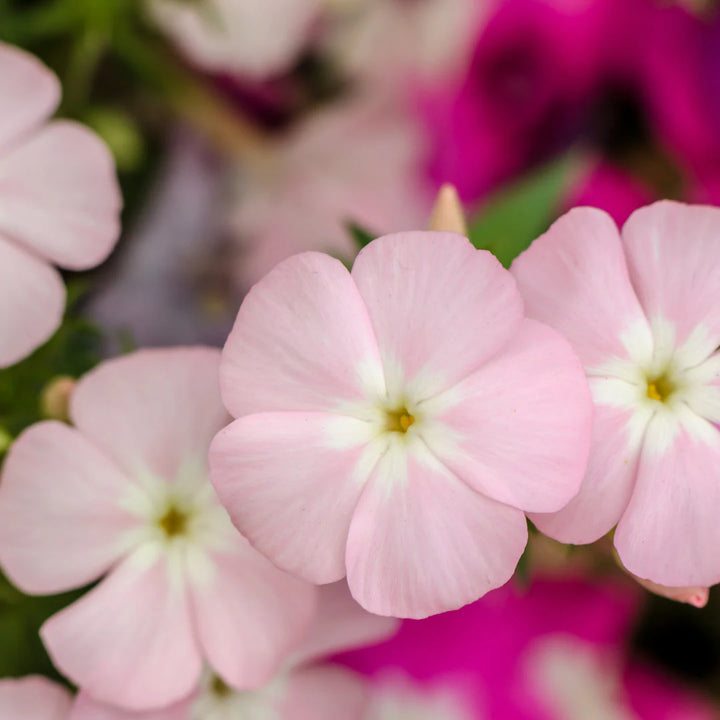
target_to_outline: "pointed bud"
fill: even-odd
[[[40,401],[42,414],[45,418],[67,422],[69,421],[69,402],[76,383],[74,379],[68,376],[58,376],[48,383],[42,392]]]
[[[454,185],[444,184],[439,190],[432,214],[428,226],[428,230],[455,232],[467,236],[467,225],[461,203]]]

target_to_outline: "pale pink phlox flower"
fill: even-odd
[[[319,253],[302,253],[280,264],[247,294],[224,350],[221,374],[223,400],[236,421],[214,439],[210,455],[212,480],[233,521],[257,548],[281,567],[322,585],[347,576],[354,598],[370,612],[401,617],[422,617],[461,606],[509,580],[528,538],[524,511],[549,511],[564,506],[577,491],[586,464],[592,407],[581,365],[563,338],[545,325],[524,319],[522,302],[512,277],[489,252],[476,250],[464,236],[440,232],[411,232],[385,236],[372,242],[359,254],[351,273],[337,260]]]
[[[617,526],[613,540],[623,564],[633,574],[668,587],[706,587],[720,580],[720,525],[716,514],[720,503],[720,433],[715,423],[720,421],[720,281],[720,209],[664,201],[635,211],[620,231],[608,215],[593,208],[574,209],[560,219],[514,263],[513,270],[531,317],[554,326],[570,340],[583,362],[595,403],[592,445],[587,473],[579,494],[559,513],[534,515],[532,519],[542,531],[563,542],[588,544]]]
[[[53,73],[32,56],[17,48],[0,43],[0,368],[16,363],[48,339],[60,324],[65,302],[65,289],[60,275],[52,264],[73,270],[83,270],[97,265],[107,257],[118,238],[121,198],[110,153],[94,133],[77,123],[63,120],[48,121],[60,100],[60,85]]]
[[[210,439],[227,421],[218,390],[219,351],[207,348],[179,348],[140,351],[102,364],[79,381],[69,404],[73,427],[57,422],[42,422],[26,430],[13,445],[5,462],[0,489],[0,560],[6,573],[22,590],[34,594],[58,593],[102,579],[94,589],[47,621],[40,633],[56,666],[77,685],[103,701],[135,709],[159,707],[182,698],[194,690],[205,662],[231,687],[255,687],[266,683],[304,635],[315,611],[316,589],[278,570],[252,548],[233,527],[209,483],[206,456]]]
[[[69,715],[72,703],[72,697],[66,689],[42,676],[30,676],[19,679],[0,679],[0,720],[69,720]]]
[[[321,588],[316,619],[301,647],[287,659],[273,679],[263,687],[247,691],[232,690],[222,683],[211,673],[206,673],[197,691],[187,700],[166,709],[144,713],[135,713],[100,704],[85,693],[80,695],[70,720],[240,720],[350,720],[361,720],[369,699],[365,684],[361,678],[345,668],[322,662],[322,658],[342,650],[373,644],[388,638],[398,628],[395,621],[366,613],[350,597],[345,581]]]

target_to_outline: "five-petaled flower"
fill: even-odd
[[[55,664],[80,687],[100,700],[133,709],[160,707],[183,697],[194,690],[206,662],[229,686],[239,688],[257,687],[267,682],[303,636],[314,616],[316,589],[272,566],[234,529],[209,483],[206,456],[210,439],[227,421],[218,388],[219,351],[207,347],[141,351],[104,363],[79,381],[71,398],[70,415],[75,427],[50,420],[31,427],[18,438],[5,462],[0,490],[0,559],[7,575],[22,589],[31,593],[54,593],[85,585],[105,575],[94,589],[46,622],[40,633]]]
[[[523,317],[523,304],[512,277],[489,252],[475,250],[465,237],[452,233],[417,232],[391,235],[375,240],[360,253],[350,274],[339,261],[319,253],[302,253],[281,263],[247,294],[225,348],[221,369],[221,387],[225,405],[237,420],[215,437],[210,452],[211,478],[235,525],[277,565],[322,585],[346,576],[354,596],[368,611],[417,618],[459,607],[509,580],[528,539],[524,511],[549,512],[563,507],[577,491],[586,464],[592,405],[579,360],[555,330]]]
[[[720,505],[720,433],[715,423],[720,422],[720,251],[720,209],[665,201],[635,211],[620,232],[607,214],[592,208],[577,208],[561,218],[516,261],[512,268],[527,304],[529,315],[558,329],[570,340],[584,364],[595,403],[592,445],[587,473],[579,494],[560,513],[532,516],[540,530],[563,542],[584,543],[596,540],[617,524],[613,542],[624,565],[637,576],[667,586],[706,586],[720,581],[720,557],[715,550],[720,541],[717,509]]]

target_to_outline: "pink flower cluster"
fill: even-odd
[[[46,621],[40,635],[56,667],[81,690],[76,700],[36,677],[4,685],[0,710],[41,720],[209,720],[240,716],[294,720],[372,717],[360,678],[321,659],[339,650],[373,642],[395,630],[393,617],[424,618],[468,604],[509,581],[527,544],[527,514],[541,531],[566,543],[590,543],[616,527],[614,542],[624,566],[644,580],[670,587],[707,586],[720,581],[717,469],[720,465],[720,209],[663,202],[636,211],[620,232],[606,213],[589,208],[575,209],[558,221],[507,269],[454,231],[407,232],[380,237],[362,249],[351,270],[327,255],[307,251],[283,261],[248,292],[223,352],[204,347],[143,350],[104,362],[77,383],[70,398],[69,423],[46,421],[30,427],[14,442],[3,465],[0,489],[0,563],[5,574],[27,594],[50,594],[94,584],[81,598]],[[108,253],[117,234],[118,194],[107,152],[88,131],[59,121],[42,124],[57,100],[57,82],[34,59],[0,45],[0,252],[6,302],[0,314],[0,353],[4,364],[17,361],[57,326],[63,286],[49,261],[76,269],[96,264]]]

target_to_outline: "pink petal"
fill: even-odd
[[[71,399],[71,417],[79,429],[101,447],[130,475],[147,469],[168,480],[173,479],[182,463],[193,457],[204,460],[211,438],[229,419],[220,401],[218,374],[220,353],[212,348],[197,347],[143,350],[105,362],[80,380]]]
[[[119,558],[123,551],[122,534],[132,523],[132,518],[117,506],[117,501],[128,485],[128,481],[118,469],[77,431],[62,423],[50,421],[34,425],[24,432],[12,446],[4,465],[0,487],[0,558],[3,568],[15,583],[27,592],[42,594],[55,593],[84,585],[100,576]]]
[[[549,514],[534,514],[529,517],[543,533],[563,543],[583,544],[592,542],[602,537],[615,526],[627,506],[634,486],[642,440],[641,433],[635,440],[630,433],[631,411],[598,404],[593,417],[591,446],[587,470],[578,494],[560,512]]]
[[[25,357],[51,337],[60,324],[65,304],[65,288],[59,273],[46,263],[4,239],[0,235],[0,368],[12,365]]]
[[[454,233],[432,232],[412,232],[390,235],[377,239],[360,252],[353,267],[352,275],[367,306],[382,354],[387,378],[419,383],[425,397],[448,388],[476,369],[503,346],[517,331],[522,315],[522,303],[512,277],[489,252],[475,250],[468,240]]]
[[[184,701],[165,708],[143,712],[136,712],[99,702],[85,692],[81,691],[73,707],[72,712],[67,720],[189,720],[188,709],[188,703]]]
[[[126,560],[84,597],[52,617],[41,627],[41,636],[55,665],[70,679],[100,701],[134,710],[159,708],[181,699],[192,691],[199,678],[202,665],[193,630],[187,594],[183,588],[171,583],[166,563],[155,559],[149,567],[142,550]]]
[[[366,611],[352,598],[346,580],[341,581],[323,586],[319,590],[319,601],[315,621],[304,643],[294,656],[296,664],[303,663],[343,651],[376,644],[394,635],[401,625],[396,619],[371,614]]]
[[[0,209],[0,230],[9,237],[30,247],[38,254],[64,267],[77,270],[89,268],[99,264],[108,256],[119,236],[119,214],[122,202],[111,155],[104,143],[90,130],[74,122],[54,121],[0,157],[0,195],[3,199]]]
[[[526,521],[522,512],[477,494],[440,464],[428,453],[409,456],[404,448],[391,447],[379,463],[371,480],[364,490],[350,528],[347,550],[348,583],[355,599],[370,612],[398,617],[419,618],[454,609],[473,601],[506,582],[511,577],[527,541]]]
[[[53,113],[60,100],[60,84],[56,76],[35,57],[16,47],[0,43],[0,149],[30,131]]]
[[[696,417],[691,429],[685,427],[677,428],[676,434],[669,441],[667,424],[663,415],[657,414],[648,425],[639,464],[636,485],[629,504],[616,530],[614,542],[623,565],[634,575],[667,586],[710,586],[720,581],[720,555],[715,551],[720,545],[720,524],[717,519],[717,509],[720,505],[720,485],[717,480],[720,463],[720,434],[715,427]]]
[[[224,348],[221,372],[222,397],[230,412],[236,417],[254,412],[294,410],[334,410],[340,408],[343,402],[362,400],[368,386],[376,394],[383,392],[384,387],[377,346],[366,310],[349,273],[339,261],[319,253],[302,253],[281,263],[252,288],[242,304],[234,327]]]
[[[191,588],[199,641],[210,665],[227,683],[236,688],[256,688],[268,682],[279,668],[288,653],[298,645],[310,626],[316,610],[316,588],[303,581],[279,570],[250,546],[244,538],[238,536],[237,546],[233,554],[214,554],[215,581],[196,585]]]
[[[428,404],[448,402],[456,397],[461,400],[437,420],[456,431],[457,443],[433,442],[433,433],[423,437],[439,459],[472,488],[499,501],[526,511],[552,511],[563,507],[578,491],[587,463],[593,406],[586,378],[579,360],[567,342],[551,328],[531,320],[525,320],[515,337],[500,353],[461,383]]]
[[[363,719],[368,699],[366,684],[360,676],[344,668],[327,665],[319,667],[297,670],[289,676],[285,695],[281,703],[279,716],[284,720],[358,720]]]
[[[553,224],[550,229],[514,261],[512,270],[524,299],[528,316],[545,323],[560,331],[570,342],[587,370],[614,358],[628,358],[628,346],[623,343],[623,335],[633,327],[635,342],[643,345],[640,350],[652,350],[650,331],[630,282],[618,230],[611,218],[605,212],[592,208],[577,208],[570,211]]]
[[[41,676],[30,676],[20,679],[6,679],[0,680],[0,720],[67,720],[72,702],[71,695],[65,688]],[[2,46],[0,46],[0,63],[1,59]]]
[[[662,201],[636,211],[623,227],[622,236],[626,250],[631,279],[650,322],[660,318],[671,321],[676,327],[676,346],[684,343],[699,325],[704,331],[702,339],[704,347],[696,360],[701,361],[720,345],[720,303],[717,298],[720,285],[720,209],[706,206],[691,206],[669,201]]]
[[[242,417],[217,435],[210,449],[211,477],[219,496],[237,527],[258,549],[280,567],[317,583],[333,582],[345,576],[344,552],[351,517],[373,464],[358,466],[369,431],[369,424],[354,418],[326,413],[264,413]]]

